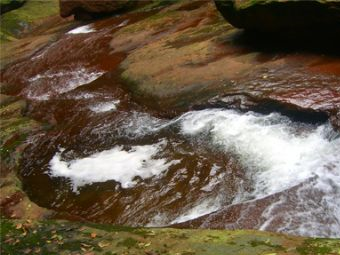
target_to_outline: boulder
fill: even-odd
[[[99,17],[116,12],[122,11],[122,10],[130,8],[135,5],[139,1],[127,0],[103,0],[99,1],[87,0],[59,0],[60,8],[60,15],[63,17],[67,17],[73,15],[75,16],[75,19],[79,19],[81,20],[95,18]]]
[[[0,13],[1,15],[7,12],[20,8],[26,1],[27,0],[1,0],[0,3]]]
[[[238,28],[242,28],[255,31],[270,32],[298,31],[298,32],[310,30],[311,31],[315,31],[315,29],[329,29],[338,28],[340,23],[340,1],[312,0],[308,1],[276,0],[268,0],[264,1],[258,0],[215,0],[215,4],[217,8],[226,20],[234,26]]]

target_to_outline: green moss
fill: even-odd
[[[0,0],[0,5],[3,5],[10,4],[11,0]]]
[[[54,15],[58,15],[59,11],[58,2],[57,0],[28,0],[21,8],[11,11],[2,15],[1,20],[1,41],[3,42],[12,40],[20,35],[21,32],[25,30],[29,30],[32,24],[38,20]]]
[[[250,245],[253,247],[262,246],[267,246],[273,248],[277,250],[284,250],[284,249],[281,245],[273,244],[269,241],[271,240],[269,239],[265,241],[261,240],[254,240],[250,241]]]
[[[296,250],[298,254],[305,255],[312,255],[333,254],[340,254],[340,239],[326,239],[316,238],[312,238],[310,239],[306,239],[302,245],[296,248]]]
[[[60,249],[64,250],[75,251],[80,251],[82,246],[82,244],[91,245],[91,244],[87,242],[83,242],[79,240],[73,240],[71,241],[67,241],[61,245],[60,244]]]
[[[177,36],[173,39],[169,39],[167,42],[167,46],[169,46],[175,48],[180,48],[186,46],[191,45],[197,42],[201,42],[206,40],[210,40],[218,36],[224,35],[229,32],[231,28],[232,28],[230,24],[223,22],[219,22],[219,21],[213,24],[204,26],[198,29],[199,28],[193,28],[188,31],[188,32],[180,34],[181,35]]]
[[[117,32],[117,35],[123,34],[127,34],[139,32],[146,30],[154,29],[155,30],[164,29],[167,27],[171,27],[177,20],[181,19],[181,14],[175,11],[168,11],[170,12],[166,12],[153,15],[139,22],[124,27]]]
[[[137,229],[131,227],[125,226],[108,225],[99,224],[93,223],[87,223],[83,225],[91,228],[95,228],[106,231],[111,232],[119,232],[123,231],[128,232],[133,232]]]
[[[130,237],[125,239],[124,240],[117,243],[117,246],[122,246],[126,247],[130,249],[130,248],[135,247],[137,246],[138,242],[136,239]]]
[[[197,230],[162,228],[151,229],[147,228],[124,228],[101,224],[92,224],[76,222],[56,221],[46,221],[34,222],[23,228],[25,221],[1,220],[1,237],[2,243],[1,254],[24,254],[28,252],[36,253],[33,249],[39,249],[39,254],[67,254],[92,252],[96,254],[168,254],[204,255],[237,254],[251,255],[280,254],[289,250],[289,254],[338,254],[339,248],[339,239],[312,239],[289,237],[283,235],[257,231],[234,231],[212,230]],[[138,232],[145,237],[135,236]],[[90,233],[96,233],[95,237],[91,237]]]
[[[41,244],[46,242],[42,240],[46,240],[51,237],[51,233],[43,229],[39,229],[39,231],[35,231],[29,232],[23,228],[16,228],[12,221],[4,219],[0,219],[1,227],[1,243],[2,241],[1,250],[0,254],[22,254],[26,253],[31,250],[35,247],[39,247],[40,245],[40,250],[41,254],[57,254],[49,250],[47,246]]]

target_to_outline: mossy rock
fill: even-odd
[[[43,19],[54,15],[58,15],[59,9],[57,0],[27,0],[26,3],[19,8],[8,12],[2,15],[1,20],[1,31],[0,35],[1,37],[1,42],[12,41],[19,37],[20,37],[21,33],[29,31],[34,23],[43,20]]]
[[[26,0],[1,0],[0,3],[0,11],[1,15],[5,13],[16,9],[20,7],[24,4]]]
[[[269,32],[300,31],[305,31],[309,29],[315,32],[315,29],[332,30],[338,28],[340,23],[340,1],[335,1],[313,0],[309,1],[273,0],[215,0],[216,6],[226,20],[236,27],[251,30]]]

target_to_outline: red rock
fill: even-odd
[[[121,0],[103,0],[99,1],[83,0],[59,0],[60,8],[60,15],[63,17],[67,17],[75,14],[75,19],[89,19],[99,17],[108,14],[120,11],[131,7],[137,3],[137,1]]]

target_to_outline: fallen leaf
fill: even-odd
[[[24,223],[23,226],[23,228],[28,229],[32,227],[32,225],[28,223]]]
[[[110,243],[105,241],[102,241],[98,243],[98,245],[101,249],[102,248],[106,247],[110,245]]]
[[[8,243],[11,244],[15,241],[13,240],[15,239],[12,238],[5,240],[4,243]]]
[[[144,244],[144,247],[149,247],[151,244],[151,242]]]
[[[20,223],[19,222],[16,226],[16,229],[21,229],[23,225]]]
[[[97,234],[93,232],[92,234],[91,232],[91,238],[96,238]]]
[[[142,248],[143,246],[144,248],[145,243],[141,242],[142,243],[138,243],[138,247]]]
[[[151,231],[146,234],[148,236],[155,236],[156,235],[154,231]]]

